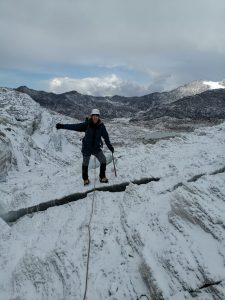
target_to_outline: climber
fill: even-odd
[[[88,176],[88,168],[90,157],[92,154],[99,160],[100,164],[100,171],[99,178],[100,182],[104,183],[108,183],[108,180],[105,174],[106,168],[106,157],[101,149],[102,143],[101,136],[104,139],[107,146],[112,153],[114,153],[114,148],[110,142],[108,133],[105,126],[100,118],[100,111],[97,109],[93,109],[91,113],[90,117],[86,118],[85,122],[80,123],[76,124],[63,124],[57,123],[56,126],[57,129],[64,129],[77,131],[81,132],[85,132],[85,136],[82,140],[82,152],[83,156],[82,171],[82,176],[84,183],[84,185],[88,185],[90,182]]]

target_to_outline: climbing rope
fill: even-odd
[[[88,282],[89,268],[90,255],[91,243],[91,227],[90,227],[94,210],[95,190],[96,192],[96,157],[94,157],[95,164],[94,173],[94,187],[91,207],[91,212],[88,225],[88,247],[87,258],[86,275],[85,286],[85,290],[83,298],[83,300],[87,299],[86,298],[88,286]]]

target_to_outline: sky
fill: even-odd
[[[170,90],[180,85],[196,80],[205,80],[220,81],[225,79],[225,0],[37,0],[0,0],[0,86],[16,88],[21,85],[25,85],[31,88],[59,93],[75,90],[81,93],[99,96],[113,95],[138,96],[158,91]]]

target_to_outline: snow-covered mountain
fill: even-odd
[[[0,299],[8,300],[23,299],[60,299],[83,299],[85,287],[88,246],[88,224],[93,206],[94,210],[90,227],[91,232],[87,299],[93,300],[132,299],[177,299],[225,299],[225,293],[225,150],[225,123],[216,126],[198,128],[192,133],[186,133],[154,144],[141,142],[141,138],[152,133],[148,128],[129,123],[127,119],[118,119],[106,124],[115,149],[116,164],[118,176],[114,176],[113,167],[110,162],[106,170],[110,181],[109,186],[115,185],[114,193],[107,191],[97,191],[80,200],[57,206],[57,199],[76,193],[83,193],[88,189],[82,186],[81,177],[81,133],[55,130],[55,123],[78,122],[73,119],[44,109],[27,95],[10,89],[0,89],[0,170],[1,174],[0,191],[1,228],[0,237]],[[158,178],[159,180],[140,185],[130,183],[124,191],[116,188],[121,183],[141,178]],[[18,213],[17,221],[8,225],[4,220],[7,213],[13,210]],[[98,174],[93,159],[90,165],[91,189]],[[19,213],[21,208],[27,208],[34,205],[37,211],[20,218]],[[44,210],[42,203],[52,200],[50,209]],[[96,188],[101,187],[100,183],[96,182]]]
[[[203,81],[203,84],[207,85],[207,87],[208,85],[210,89],[224,89],[225,87],[225,80],[224,80],[220,82],[208,81]]]
[[[224,108],[225,90],[225,82],[198,81],[194,81],[169,92],[155,93],[140,97],[123,97],[119,96],[107,97],[95,97],[87,95],[83,95],[75,91],[59,94],[49,93],[30,89],[25,86],[21,86],[16,90],[27,94],[44,107],[63,114],[80,119],[82,119],[84,115],[88,115],[93,106],[101,107],[102,114],[107,118],[120,118],[124,117],[133,119],[138,121],[149,117],[149,119],[158,118],[158,116],[155,112],[159,109],[161,117],[172,116],[171,107],[173,103],[179,100],[180,102],[179,108],[174,116],[180,118],[206,119],[211,118],[218,119],[221,115],[225,119],[225,114],[224,109],[220,110]],[[205,101],[203,106],[201,101],[196,101],[196,95],[200,95],[201,99],[205,100]],[[224,101],[217,105],[216,99],[219,95]],[[191,107],[187,103],[186,99],[187,97],[193,102]],[[194,108],[195,114],[193,114],[193,104],[194,102]],[[211,91],[210,95],[205,91]],[[218,91],[214,91],[214,89],[221,89]],[[213,103],[214,110],[211,109]],[[209,101],[209,97],[213,102]]]
[[[214,119],[214,120],[225,119],[225,89],[211,89],[202,93],[191,96],[185,97],[183,98],[168,104],[163,104],[156,107],[151,108],[144,112],[135,119],[137,120],[141,119],[144,120],[151,120],[165,116],[174,118],[183,119],[201,120]]]

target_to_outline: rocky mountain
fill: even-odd
[[[149,120],[166,116],[181,119],[189,118],[194,120],[211,119],[225,119],[225,89],[219,89],[217,90],[209,90],[202,93],[186,97],[170,103],[160,105],[147,110],[148,111],[143,112],[137,117],[132,120],[137,120],[141,119],[147,121]]]
[[[156,118],[159,116],[168,116],[172,115],[171,111],[175,107],[174,117],[183,118],[213,118],[224,117],[224,113],[219,112],[223,106],[223,99],[224,91],[222,88],[220,93],[210,89],[214,88],[211,82],[195,81],[168,92],[154,93],[140,97],[123,97],[119,96],[107,97],[95,97],[87,95],[82,95],[75,91],[59,94],[50,93],[42,91],[38,91],[30,89],[25,86],[21,86],[16,90],[27,94],[42,106],[57,112],[80,119],[83,119],[85,115],[88,115],[93,107],[100,107],[103,117],[108,119],[126,117],[135,120],[147,119],[149,114],[149,119]],[[211,101],[219,95],[220,101],[214,101],[215,106],[213,110],[211,108]],[[223,82],[215,86],[220,88],[225,87]],[[200,101],[195,101],[201,98],[206,100],[204,104]],[[179,105],[177,102],[174,106],[171,104],[178,100],[180,100]],[[197,94],[202,94],[199,98],[194,97]],[[204,93],[208,90],[211,90],[210,94]],[[193,103],[193,108],[188,104]],[[179,109],[183,112],[179,113]]]
[[[97,107],[101,108],[102,114],[107,118],[120,117],[124,116],[127,117],[131,117],[135,112],[135,107],[131,108],[123,101],[123,97],[117,97],[112,99],[105,97],[95,97],[87,95],[83,95],[75,91],[59,94],[50,93],[42,91],[36,91],[23,86],[16,89],[19,91],[27,94],[31,97],[42,106],[48,109],[50,109],[59,113],[80,119],[84,119],[84,116],[88,116],[93,107]]]

